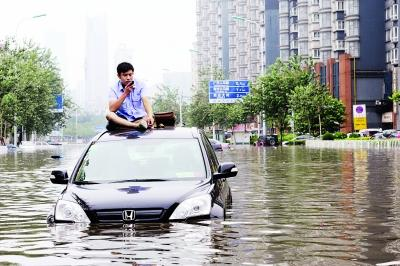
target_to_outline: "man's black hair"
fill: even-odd
[[[131,63],[125,62],[120,63],[117,67],[117,72],[119,76],[122,73],[124,73],[130,70],[132,70],[134,73],[134,68]]]

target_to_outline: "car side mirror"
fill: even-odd
[[[53,170],[51,173],[52,176],[55,176],[50,178],[50,181],[54,184],[67,184],[68,182],[68,175],[67,171],[57,170]]]
[[[218,172],[213,174],[213,178],[215,179],[219,179],[224,178],[233,177],[237,175],[238,171],[235,164],[231,162],[227,162],[219,164],[218,168]]]

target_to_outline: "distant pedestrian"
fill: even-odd
[[[5,146],[6,145],[3,137],[4,136],[0,136],[0,145]]]
[[[153,126],[154,121],[152,108],[148,96],[148,89],[144,83],[134,78],[134,68],[130,63],[124,62],[117,65],[117,74],[119,81],[110,89],[109,96],[109,110],[106,117],[109,122],[107,126],[108,129],[113,129],[119,126],[143,129]]]

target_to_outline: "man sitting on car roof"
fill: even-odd
[[[109,96],[109,108],[106,117],[109,122],[106,128],[110,130],[120,127],[126,127],[142,129],[146,129],[153,126],[154,120],[152,108],[148,96],[148,90],[145,84],[134,78],[134,68],[130,63],[124,62],[117,65],[117,74],[119,81],[110,89]]]

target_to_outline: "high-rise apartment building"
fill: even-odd
[[[254,81],[261,72],[268,65],[274,62],[279,53],[278,24],[278,0],[268,0],[264,1],[256,0],[197,0],[197,40],[196,51],[197,69],[200,70],[206,68],[216,68],[221,69],[226,79],[248,79]],[[269,32],[272,38],[264,38]]]
[[[198,68],[213,65],[222,68],[226,78],[255,80],[262,69],[275,61],[278,55],[284,61],[294,55],[312,58],[316,64],[316,69],[321,83],[327,86],[332,94],[343,102],[346,108],[346,120],[342,126],[342,130],[348,132],[353,131],[353,105],[365,104],[367,116],[367,127],[372,128],[378,127],[383,128],[400,127],[399,108],[394,106],[388,98],[392,91],[399,87],[400,72],[398,68],[399,60],[398,40],[399,36],[399,13],[398,0],[271,0],[254,1],[250,0],[197,0],[198,29]],[[225,24],[229,25],[226,31]],[[236,17],[246,18],[240,20]]]
[[[385,41],[386,63],[386,67],[387,71],[391,74],[392,91],[398,91],[400,83],[399,80],[400,76],[399,59],[399,0],[385,0]],[[399,105],[394,103],[393,108],[393,120],[394,128],[400,129],[400,124]]]
[[[391,89],[390,75],[385,65],[385,2],[372,0],[279,0],[280,47],[280,57],[284,60],[293,55],[298,55],[310,57],[317,63],[316,69],[320,76],[321,83],[327,85],[333,95],[342,100],[346,108],[346,122],[341,126],[343,130],[349,132],[353,130],[353,105],[360,104],[366,104],[367,122],[367,127],[375,127],[390,128],[394,125],[388,120],[383,119],[391,109],[391,105],[388,99]]]

